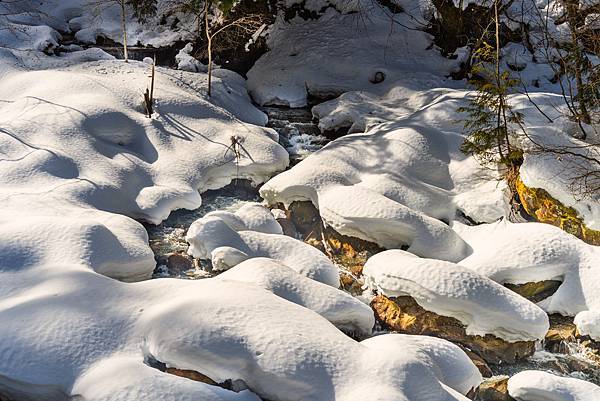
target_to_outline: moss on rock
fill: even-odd
[[[574,208],[566,206],[554,198],[545,190],[541,188],[533,188],[527,187],[517,174],[514,181],[514,188],[518,195],[521,203],[527,214],[533,217],[540,222],[554,225],[592,245],[600,245],[600,231],[592,230],[585,225],[582,219]]]

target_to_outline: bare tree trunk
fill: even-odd
[[[126,23],[126,7],[125,0],[121,0],[119,1],[121,8],[121,17],[123,36],[123,42],[124,56],[125,62],[128,62],[127,40]]]
[[[508,148],[508,136],[506,124],[504,97],[503,93],[500,92],[500,88],[502,87],[500,66],[500,30],[499,19],[498,2],[501,0],[495,0],[494,4],[495,20],[495,36],[496,42],[495,57],[496,69],[495,73],[496,77],[496,84],[499,91],[497,121],[497,127],[498,135],[500,135],[500,131],[502,126],[502,117],[504,120],[504,138],[500,140],[500,136],[497,138],[499,154],[502,162],[506,160],[502,148],[502,142],[505,141]]]
[[[564,2],[567,16],[567,22],[569,26],[574,55],[574,60],[573,65],[577,90],[580,119],[583,123],[590,124],[591,118],[588,109],[586,100],[580,96],[584,91],[584,86],[582,68],[585,61],[580,44],[580,39],[577,29],[577,15],[579,11],[579,1],[575,0],[565,0]]]
[[[212,67],[212,37],[210,33],[209,24],[208,11],[209,13],[209,4],[210,4],[209,0],[205,0],[206,2],[204,13],[205,25],[205,31],[207,42],[208,64],[208,85],[207,94],[210,98],[211,94]]]

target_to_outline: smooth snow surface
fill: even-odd
[[[262,258],[254,258],[240,263],[233,268],[219,275],[217,279],[238,281],[251,283],[270,291],[283,298],[317,312],[338,327],[351,331],[355,331],[364,334],[370,334],[375,322],[373,312],[370,307],[348,294],[301,275],[283,264],[272,259]]]
[[[538,371],[523,371],[510,378],[508,382],[508,391],[510,395],[518,401],[594,401],[600,399],[600,387],[592,383],[580,379],[557,376],[546,372]]]
[[[425,309],[444,316],[454,317],[465,325],[467,334],[480,335],[492,334],[507,341],[526,341],[543,339],[549,327],[548,317],[544,311],[534,304],[490,279],[469,269],[450,262],[420,258],[410,253],[399,250],[388,250],[372,256],[365,265],[363,272],[366,282],[370,287],[387,296],[394,297],[407,295],[412,297]]]
[[[224,212],[210,213],[206,216],[195,221],[190,227],[186,236],[186,240],[190,245],[188,253],[198,258],[205,259],[211,259],[215,270],[226,270],[247,259],[257,257],[265,257],[277,260],[301,274],[305,276],[337,288],[339,284],[339,275],[337,267],[319,250],[299,240],[281,234],[281,228],[267,208],[263,208],[278,229],[279,233],[252,231],[243,220],[243,215],[247,214],[248,208],[243,208],[235,214]],[[255,215],[250,215],[248,219],[255,218]]]

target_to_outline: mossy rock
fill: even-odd
[[[541,188],[533,188],[527,187],[517,174],[514,184],[514,187],[519,197],[521,203],[527,214],[535,218],[538,222],[550,224],[554,225],[592,245],[600,245],[600,231],[592,230],[585,225],[582,219],[574,208],[565,206],[559,201],[554,198],[545,190]]]
[[[484,336],[467,334],[465,326],[458,320],[452,317],[444,316],[425,310],[412,297],[404,296],[393,298],[388,298],[382,295],[378,295],[371,302],[371,306],[379,323],[386,328],[401,333],[417,335],[427,335],[445,339],[468,349],[480,357],[488,364],[514,363],[527,358],[535,353],[535,341],[528,341],[508,342],[490,334]]]

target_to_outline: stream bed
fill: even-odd
[[[165,256],[174,253],[184,254],[189,246],[185,240],[186,231],[195,220],[204,216],[208,213],[216,210],[234,212],[247,203],[261,201],[257,188],[252,187],[246,180],[236,180],[225,188],[202,193],[203,206],[194,210],[179,210],[172,212],[168,218],[159,225],[146,225],[151,245],[158,263],[154,278],[171,277],[186,279],[201,279],[213,276],[208,262],[194,260],[193,269],[177,272],[170,271],[164,263]],[[543,344],[538,344],[538,349],[534,355],[525,361],[509,364],[489,365],[494,376],[511,376],[521,371],[533,369],[547,371],[563,376],[568,376],[587,380],[600,385],[600,371],[598,363],[589,357],[587,350],[576,341],[561,344],[561,352],[550,352],[544,349]],[[274,128],[280,135],[280,142],[290,154],[290,167],[296,164],[325,145],[330,140],[321,134],[308,108],[302,109],[292,109],[280,107],[266,107],[261,108],[269,117],[268,126]]]

